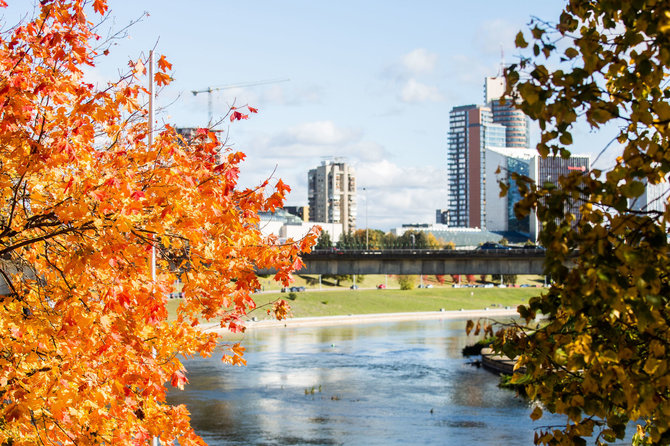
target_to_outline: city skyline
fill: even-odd
[[[250,120],[232,125],[228,141],[248,156],[242,167],[241,185],[254,186],[272,174],[292,186],[286,205],[307,205],[307,171],[328,157],[344,157],[356,170],[358,189],[367,188],[369,226],[387,230],[405,223],[434,222],[435,209],[447,207],[446,160],[450,109],[455,105],[483,103],[482,88],[486,77],[498,74],[503,50],[505,62],[515,62],[514,36],[535,16],[550,19],[557,17],[563,3],[519,1],[509,5],[492,2],[452,5],[426,1],[409,4],[390,2],[319,4],[304,1],[239,3],[195,1],[187,4],[149,0],[141,3],[109,2],[113,21],[106,24],[118,29],[146,11],[150,14],[128,31],[130,37],[122,39],[98,65],[87,72],[87,78],[103,85],[132,59],[154,47],[174,65],[174,83],[159,94],[158,105],[167,109],[158,120],[181,127],[204,126],[208,120],[207,94],[192,95],[190,91],[233,84],[286,78],[291,81],[225,90],[212,94],[214,116],[221,116],[230,104],[250,104],[261,111]],[[574,133],[575,152],[597,154],[608,141],[583,129]],[[4,23],[11,24],[18,10],[25,12],[24,5],[10,5]],[[364,221],[365,197],[359,193],[359,224]]]

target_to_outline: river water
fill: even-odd
[[[531,406],[512,391],[497,388],[498,376],[469,364],[471,360],[461,357],[461,348],[475,339],[464,334],[465,320],[436,320],[327,327],[279,328],[250,331],[243,337],[247,367],[232,367],[221,364],[219,353],[214,358],[187,360],[189,384],[184,391],[172,391],[169,396],[170,404],[185,403],[192,414],[192,425],[209,445],[532,445],[535,427],[563,423],[559,417],[542,418],[537,424],[530,421]]]

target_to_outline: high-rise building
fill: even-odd
[[[448,209],[436,209],[436,219],[435,223],[438,224],[442,224],[447,225],[449,218],[448,220],[449,213]]]
[[[283,209],[286,210],[289,214],[300,217],[303,221],[309,221],[309,206],[284,206]]]
[[[323,161],[321,165],[308,171],[308,188],[309,220],[316,222],[338,223],[342,224],[342,230],[345,235],[356,228],[356,183],[353,168],[340,159],[336,159],[332,161]]]
[[[514,107],[513,99],[509,97],[504,97],[505,87],[505,80],[501,77],[486,77],[484,87],[484,94],[485,104],[491,108],[492,112],[493,122],[499,124],[504,125],[506,130],[506,147],[530,148],[529,119],[522,111]]]
[[[450,112],[450,123],[447,158],[448,168],[448,225],[454,227],[487,228],[487,224],[500,216],[497,212],[487,219],[487,183],[495,180],[491,172],[487,172],[487,159],[486,154],[488,149],[506,149],[523,150],[529,148],[529,120],[521,111],[514,108],[511,98],[505,98],[505,80],[500,77],[486,77],[484,84],[484,95],[485,105],[467,105],[455,107]]]
[[[505,147],[505,127],[493,122],[492,113],[489,107],[473,105],[453,107],[450,113],[450,123],[447,158],[448,166],[448,202],[449,226],[456,227],[477,227],[484,228],[486,219],[485,176],[485,151],[487,147]]]

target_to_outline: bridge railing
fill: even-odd
[[[496,249],[480,249],[464,250],[442,249],[408,248],[363,249],[357,248],[342,249],[338,248],[314,249],[311,253],[306,255],[306,257],[312,256],[316,257],[321,256],[344,255],[349,257],[382,255],[386,256],[391,255],[411,255],[427,257],[434,256],[449,256],[457,257],[461,256],[494,257],[498,257],[527,255],[537,257],[545,255],[545,250],[540,248],[522,248]]]

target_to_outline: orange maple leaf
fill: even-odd
[[[178,388],[182,391],[184,389],[184,385],[188,383],[188,380],[184,374],[181,370],[177,370],[172,374],[171,379],[170,381],[172,386]]]
[[[167,71],[172,69],[172,63],[168,62],[165,56],[166,55],[161,55],[157,63],[158,66],[161,71]]]
[[[101,15],[104,15],[108,8],[106,0],[95,0],[93,4],[94,11]]]

